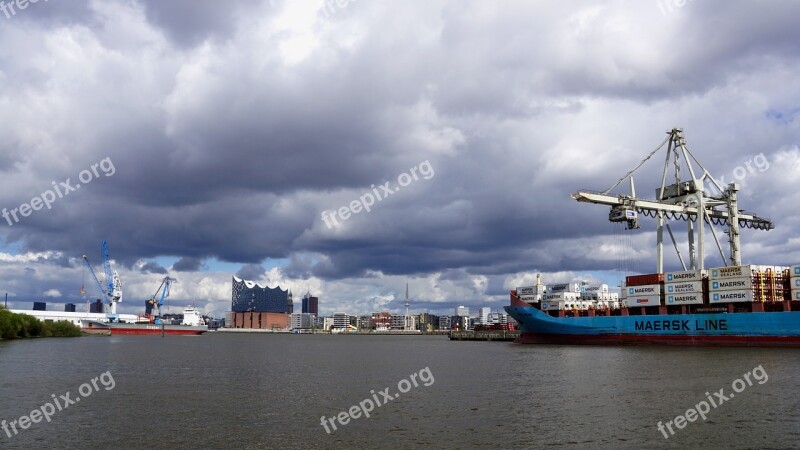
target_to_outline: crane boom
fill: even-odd
[[[726,226],[729,243],[731,265],[741,265],[739,227],[771,231],[775,227],[771,221],[738,209],[737,194],[740,186],[734,182],[723,188],[709,173],[687,148],[682,129],[675,128],[667,133],[669,137],[632,170],[627,173],[609,189],[602,193],[582,190],[570,195],[576,201],[611,206],[609,220],[613,222],[626,222],[628,230],[639,228],[638,213],[657,219],[657,272],[663,272],[663,228],[666,227],[680,257],[676,241],[665,219],[682,220],[687,222],[690,265],[692,270],[704,269],[704,234],[707,223],[720,252],[724,255],[712,225]],[[660,187],[655,190],[656,200],[643,199],[636,197],[632,174],[667,143],[668,143]],[[631,195],[613,195],[608,193],[623,182],[626,178],[630,179]],[[671,157],[673,161],[675,184],[666,185]],[[681,180],[681,157],[689,173],[690,179]],[[718,195],[709,195],[704,187],[707,180]],[[703,170],[699,178],[693,167],[692,160]],[[723,263],[728,263],[723,257]]]

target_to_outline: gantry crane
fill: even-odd
[[[611,206],[609,217],[610,222],[625,222],[627,230],[639,228],[638,213],[657,219],[657,273],[663,273],[663,229],[667,230],[684,270],[702,270],[704,266],[704,253],[705,225],[708,224],[725,265],[741,266],[740,236],[739,227],[763,230],[773,229],[774,225],[770,220],[739,210],[737,200],[738,184],[732,182],[723,188],[710,174],[687,148],[682,129],[675,128],[667,133],[667,138],[640,163],[603,193],[582,190],[570,196],[577,201]],[[636,196],[633,178],[633,173],[662,148],[668,143],[660,188],[656,188],[656,200],[641,199]],[[689,267],[685,264],[670,226],[666,219],[681,220],[687,222],[689,255],[690,260]],[[727,261],[713,225],[722,225],[727,227],[729,254]],[[609,193],[626,179],[630,179],[630,195],[613,195]],[[686,180],[681,179],[681,156],[691,178]],[[667,185],[671,157],[675,180],[673,184]],[[717,192],[712,195],[705,188],[707,180]],[[692,161],[702,170],[701,177],[697,176]]]

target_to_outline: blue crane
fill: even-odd
[[[103,263],[105,278],[105,287],[100,281],[88,260],[87,256],[83,255],[84,261],[89,270],[102,297],[110,305],[110,314],[116,315],[116,303],[121,301],[122,292],[121,289],[122,285],[117,271],[112,269],[108,252],[108,246],[106,241],[102,242]]]
[[[152,316],[152,312],[154,307],[158,308],[158,315],[161,316],[161,308],[165,300],[169,295],[170,288],[171,284],[177,282],[177,280],[168,276],[165,276],[160,285],[156,291],[150,299],[146,301],[146,316]],[[160,291],[161,293],[160,299],[156,302],[156,298]]]

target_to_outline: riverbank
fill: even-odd
[[[69,322],[43,322],[32,316],[13,313],[0,306],[0,340],[5,340],[38,337],[77,337],[82,335],[80,328]]]

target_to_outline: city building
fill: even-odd
[[[489,316],[489,324],[504,324],[508,323],[508,317],[506,314],[499,312],[495,313],[490,313]]]
[[[314,315],[318,316],[319,312],[318,307],[318,297],[313,296],[312,297],[308,291],[302,299],[301,312],[304,313],[314,314]]]
[[[350,320],[349,315],[343,312],[334,312],[333,317],[333,321],[332,328],[348,328],[350,325]]]
[[[65,304],[64,312],[76,312],[76,305],[71,303],[66,303],[68,304]]]
[[[479,311],[478,323],[484,325],[490,324],[489,323],[489,317],[491,310],[489,307],[481,307]]]
[[[283,313],[259,312],[237,312],[233,311],[228,313],[227,319],[225,323],[227,328],[267,329],[274,330],[285,330],[289,328],[290,322],[290,315]]]
[[[241,279],[234,276],[232,279],[232,300],[231,311],[239,313],[242,312],[264,312],[290,314],[293,312],[293,304],[292,295],[289,290],[284,290],[279,287],[271,288],[265,286],[261,286],[255,282]]]
[[[447,330],[451,329],[451,317],[449,316],[444,315],[438,317],[438,329],[441,330]]]
[[[416,329],[425,332],[430,332],[435,330],[439,328],[439,317],[435,316],[428,313],[420,313],[416,318]]]
[[[334,318],[332,317],[324,317],[323,320],[323,329],[327,331],[329,331],[333,328],[334,322]]]
[[[363,330],[371,330],[375,329],[375,323],[372,316],[368,315],[363,315],[358,317],[357,328]]]
[[[36,311],[46,311],[46,302],[34,302],[33,305],[33,310]]]
[[[372,321],[374,322],[376,331],[387,331],[392,328],[392,315],[387,312],[382,312],[378,313],[374,313],[372,317]]]
[[[290,329],[310,329],[315,327],[316,323],[316,318],[314,314],[304,313],[295,313],[291,315],[290,324]]]
[[[463,306],[459,306],[455,308],[455,315],[458,316],[465,317],[469,317],[469,307]]]
[[[95,302],[90,304],[90,313],[104,313],[104,305],[100,299],[97,299]]]
[[[392,315],[391,318],[392,319],[391,324],[391,329],[399,330],[403,330],[406,329],[406,316],[404,315]]]

